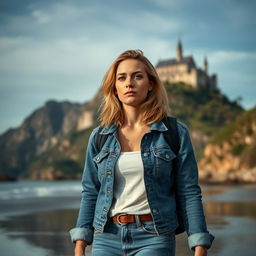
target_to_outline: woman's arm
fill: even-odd
[[[85,249],[87,245],[87,243],[85,241],[81,240],[77,240],[75,244],[74,252],[74,256],[84,256],[85,254]]]
[[[198,183],[198,170],[196,161],[188,129],[184,124],[178,122],[178,128],[180,139],[180,150],[178,155],[177,168],[175,178],[177,196],[181,210],[182,216],[188,236],[188,240],[190,249],[195,250],[195,247],[199,246],[196,253],[201,256],[202,248],[200,247],[210,248],[211,245],[214,238],[207,230],[203,208],[202,202],[201,189]]]
[[[93,160],[94,156],[98,153],[95,147],[95,135],[98,133],[96,128],[92,133],[89,139],[87,148],[86,153],[85,162],[82,181],[82,186],[83,188],[82,193],[82,197],[80,205],[79,213],[76,225],[76,227],[70,230],[71,240],[74,242],[81,240],[86,241],[87,244],[91,244],[93,239],[93,225],[92,227],[93,222],[96,202],[100,185],[98,178],[97,166]],[[78,246],[81,245],[79,241]]]
[[[207,256],[207,248],[203,246],[196,246],[195,248],[195,252],[194,256]]]

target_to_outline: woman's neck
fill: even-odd
[[[125,120],[123,126],[130,127],[132,128],[133,127],[143,126],[143,123],[141,121],[141,113],[139,107],[138,108],[129,106],[124,108]]]

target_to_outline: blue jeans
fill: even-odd
[[[175,256],[175,236],[174,232],[169,233],[160,235],[157,235],[153,222],[151,221],[141,223],[138,219],[136,223],[132,223],[121,225],[116,223],[110,222],[106,225],[103,233],[96,232],[95,230],[93,243],[92,248],[92,256],[148,256],[152,255],[157,256]]]

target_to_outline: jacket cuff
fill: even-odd
[[[203,232],[205,233],[195,233],[189,236],[188,239],[189,248],[194,251],[195,250],[195,246],[203,246],[207,248],[208,249],[210,248],[214,239],[214,236],[211,234],[207,232]]]
[[[71,237],[71,241],[74,242],[78,240],[82,240],[87,241],[85,242],[89,245],[92,243],[93,239],[93,231],[91,229],[87,228],[82,228],[76,227],[78,228],[74,228],[69,231]]]

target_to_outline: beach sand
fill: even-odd
[[[39,197],[32,197],[10,198],[0,199],[1,206],[0,213],[0,256],[60,256],[73,255],[73,245],[70,239],[68,231],[75,226],[80,200],[80,192],[68,196],[62,193],[53,194]],[[233,255],[240,256],[251,256],[255,254],[253,247],[256,241],[256,206],[255,187],[251,188],[242,187],[225,189],[220,192],[216,192],[222,187],[217,186],[205,189],[205,199],[204,206],[207,219],[208,228],[216,238],[211,249],[208,253],[208,256],[229,256]],[[177,241],[176,248],[176,256],[193,255],[193,252],[189,250],[187,242],[187,234],[175,236]],[[86,255],[90,256],[90,247],[88,247]]]

